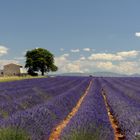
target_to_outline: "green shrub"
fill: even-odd
[[[11,127],[7,128],[1,128],[0,131],[0,140],[31,140],[27,134],[26,132],[21,129],[17,128],[19,129],[15,128],[12,128]]]
[[[81,131],[73,130],[69,133],[71,134],[67,134],[63,136],[62,135],[62,140],[101,140],[100,131],[100,129],[97,129],[93,132],[92,132],[88,131],[90,132],[82,130]]]
[[[75,133],[71,134],[70,139],[73,140],[99,140],[100,138],[99,133],[84,133],[80,132],[82,133]]]
[[[136,139],[136,140],[140,140],[140,136],[139,135]]]

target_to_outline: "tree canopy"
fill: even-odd
[[[54,63],[54,55],[49,51],[45,49],[41,48],[36,48],[38,49],[34,49],[30,51],[27,51],[25,57],[26,57],[26,61],[25,68],[28,68],[28,73],[32,75],[39,71],[42,73],[43,76],[45,72],[56,71],[58,70],[58,68]]]

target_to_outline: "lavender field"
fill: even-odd
[[[55,140],[57,139],[52,138],[51,136],[57,126],[70,115],[71,117],[65,126],[63,127],[58,135],[57,140],[112,140],[122,139],[127,140],[140,140],[140,78],[119,78],[111,77],[113,78],[101,77],[63,77],[59,77],[42,78],[34,79],[29,79],[18,81],[0,83],[0,140]],[[8,135],[13,135],[10,133],[14,133],[17,135],[10,138],[12,139],[8,139]],[[83,101],[77,106],[78,102],[83,96]],[[78,109],[72,114],[70,114],[74,108]],[[18,133],[25,135],[22,137],[18,137]],[[114,119],[110,120],[110,116]]]

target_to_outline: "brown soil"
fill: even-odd
[[[110,107],[108,103],[106,95],[104,90],[103,89],[102,94],[103,98],[105,103],[106,109],[108,113],[109,120],[114,132],[114,137],[115,135],[114,140],[125,140],[125,134],[123,134],[118,124],[118,122],[116,118],[115,119],[115,115],[114,117],[113,114],[110,109]]]
[[[59,124],[55,127],[50,135],[49,140],[61,140],[59,138],[62,131],[67,125],[71,119],[76,113],[79,109],[81,105],[81,104],[88,93],[91,86],[93,82],[92,80],[91,80],[84,94],[79,100],[77,103],[77,104],[68,115],[65,119],[66,120],[64,120]]]

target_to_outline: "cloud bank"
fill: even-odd
[[[128,58],[135,57],[139,55],[139,51],[133,50],[131,51],[127,51],[119,52],[112,54],[114,53],[99,53],[93,54],[95,53],[91,54],[92,55],[87,58],[90,60],[104,60],[117,61],[126,60]]]
[[[140,62],[139,58],[140,54],[139,51],[133,50],[129,51],[125,51],[113,53],[93,53],[90,55],[86,57],[87,56],[82,56],[77,59],[73,60],[72,60],[70,55],[66,54],[60,55],[62,56],[55,57],[55,62],[56,64],[59,68],[59,73],[76,72],[87,73],[85,72],[90,72],[90,73],[98,71],[107,71],[121,73],[127,74],[140,73]]]

